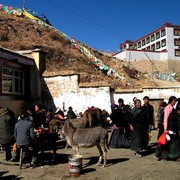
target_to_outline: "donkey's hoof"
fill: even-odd
[[[97,163],[96,166],[101,166],[101,164],[99,163]]]

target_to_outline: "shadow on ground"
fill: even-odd
[[[68,157],[72,154],[60,154],[56,153],[54,159],[53,158],[53,153],[49,152],[44,152],[40,159],[41,159],[40,162],[41,166],[46,165],[55,165],[68,163]]]
[[[83,168],[85,168],[92,165],[96,164],[98,162],[99,156],[93,156],[95,157],[85,158],[83,159],[85,160],[89,160],[89,162],[88,162],[85,164],[84,164]],[[109,166],[119,163],[129,160],[129,158],[117,158],[115,159],[108,159],[107,161],[107,165],[105,166]]]
[[[22,178],[15,175],[9,175],[5,176],[3,175],[7,173],[10,171],[3,171],[1,172],[0,173],[0,179],[3,180],[17,180],[22,179]]]
[[[142,153],[143,156],[147,156],[155,153],[157,145],[157,143],[152,143],[148,146],[148,150]]]

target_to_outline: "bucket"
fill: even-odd
[[[70,156],[69,157],[69,171],[71,176],[79,176],[82,170],[82,161],[83,157],[80,155],[72,155]]]

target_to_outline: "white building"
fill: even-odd
[[[133,60],[144,60],[148,59],[155,60],[180,60],[180,26],[174,25],[170,23],[165,23],[164,25],[150,33],[140,38],[134,42],[127,40],[123,43],[120,44],[120,52],[117,53],[112,56],[122,60],[132,61]]]

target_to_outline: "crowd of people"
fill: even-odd
[[[37,165],[39,147],[37,139],[41,128],[41,130],[46,128],[51,129],[52,122],[58,126],[58,123],[67,119],[74,119],[78,117],[83,117],[82,112],[78,115],[75,114],[72,107],[69,107],[66,118],[63,111],[59,108],[53,113],[49,111],[46,107],[36,103],[33,108],[27,108],[16,120],[14,113],[6,107],[0,107],[0,143],[5,151],[5,161],[19,161],[19,148],[23,148],[24,156],[24,162],[29,161],[33,165]],[[151,136],[151,131],[154,127],[154,108],[149,102],[150,100],[148,96],[143,97],[143,102],[139,99],[133,97],[133,104],[132,106],[124,104],[124,100],[120,98],[117,104],[111,104],[111,109],[110,118],[112,122],[112,130],[109,142],[109,148],[129,148],[134,151],[136,156],[141,157],[149,150],[149,143]],[[180,128],[180,100],[173,96],[171,96],[168,103],[164,102],[160,102],[157,114],[158,114],[158,134],[157,138],[158,140],[163,133],[166,133],[170,136],[165,145],[158,145],[155,154],[158,160],[165,160],[170,159],[180,161],[180,138],[179,134]],[[12,155],[12,145],[17,146],[15,153]],[[31,148],[31,155],[29,152],[29,148]]]
[[[124,99],[119,99],[117,104],[111,104],[111,111],[112,111],[110,116],[113,122],[113,128],[110,139],[109,144],[110,148],[130,148],[134,151],[136,156],[141,157],[145,154],[150,150],[149,142],[151,137],[151,131],[154,127],[154,110],[153,106],[149,102],[150,98],[146,95],[143,99],[143,105],[140,99],[134,98],[133,99],[134,104],[131,106],[124,104]],[[156,149],[155,155],[158,160],[175,160],[180,161],[180,138],[179,134],[180,128],[180,99],[178,99],[174,96],[170,96],[168,104],[165,102],[160,102],[157,114],[158,114],[158,132],[157,141],[163,133],[167,133],[171,137],[167,140],[165,145],[158,145]]]
[[[39,137],[45,129],[51,130],[51,132],[57,132],[57,129],[60,122],[65,120],[65,118],[75,118],[77,117],[74,112],[72,107],[69,107],[67,114],[68,117],[65,117],[64,112],[59,108],[53,113],[48,110],[47,107],[43,106],[40,104],[35,104],[33,108],[28,108],[22,112],[18,118],[15,118],[15,115],[13,111],[6,107],[0,107],[0,143],[5,151],[5,160],[14,162],[19,161],[20,155],[20,148],[24,149],[23,150],[23,163],[29,163],[34,166],[37,165],[38,159],[38,152],[40,149],[41,144],[40,140],[43,140]],[[12,145],[14,150],[12,154]],[[51,120],[53,123],[53,128],[52,126]]]

